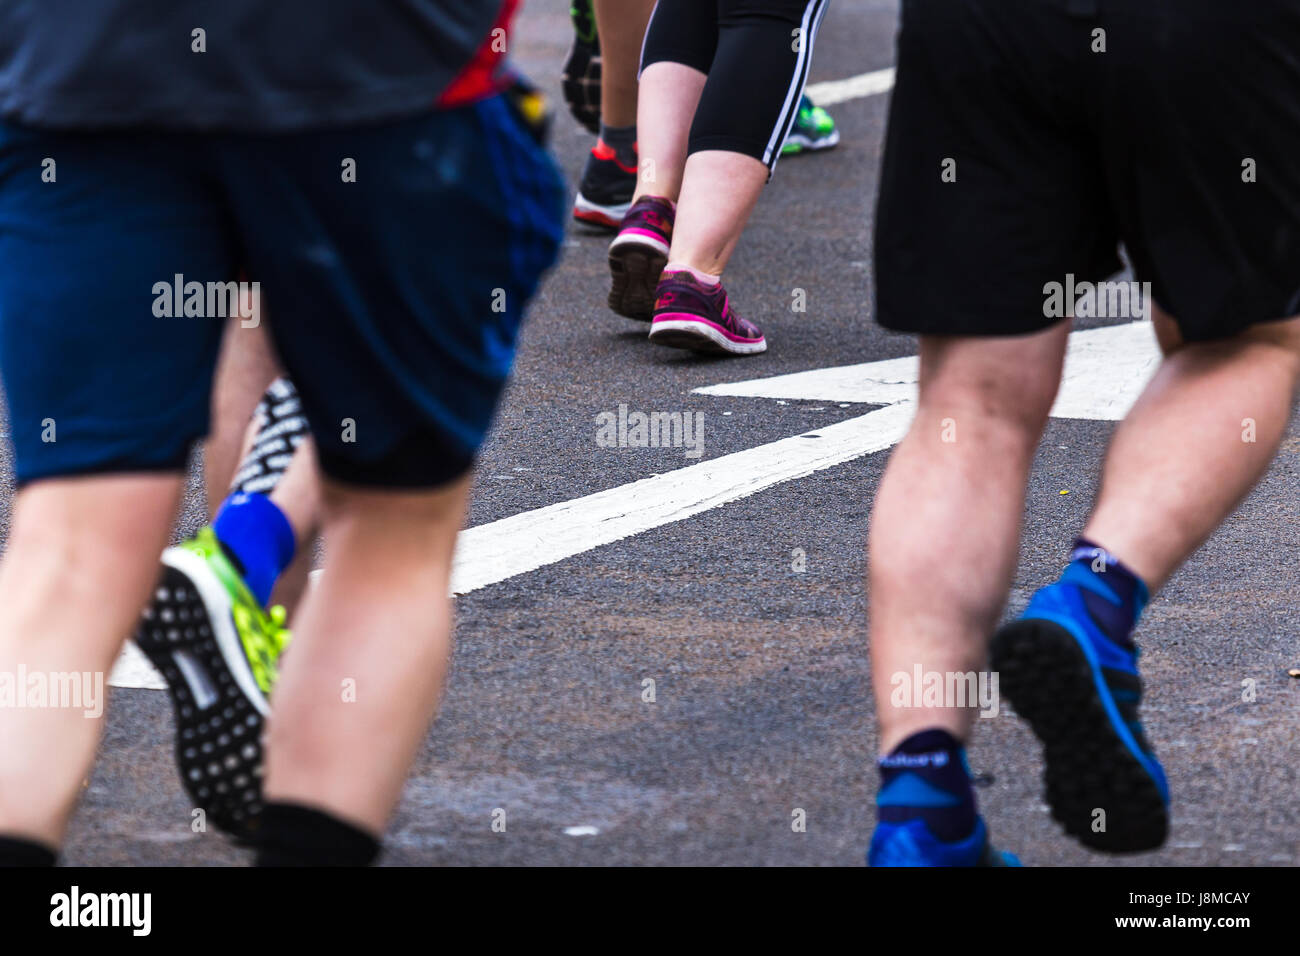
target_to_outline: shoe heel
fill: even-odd
[[[608,301],[609,308],[617,314],[635,320],[649,322],[653,316],[657,285],[668,260],[665,256],[640,244],[626,243],[610,250],[608,258],[612,281]]]

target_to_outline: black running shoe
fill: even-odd
[[[262,808],[262,738],[271,690],[277,678],[279,659],[289,639],[281,606],[263,612],[209,527],[203,527],[194,538],[163,552],[161,577],[139,623],[134,641],[166,679],[176,715],[176,757],[183,783],[195,806],[205,811],[209,823],[247,842],[256,830]]]
[[[562,71],[562,87],[564,98],[574,118],[591,133],[599,134],[601,110],[601,56],[592,0],[572,0],[570,12],[575,32],[574,42]]]
[[[599,141],[587,159],[573,209],[574,219],[585,224],[608,230],[617,230],[630,207],[636,184],[636,168],[625,166],[619,162],[613,149]]]

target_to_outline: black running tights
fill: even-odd
[[[753,156],[772,169],[795,119],[810,65],[816,31],[829,0],[658,0],[649,24],[642,51],[641,70],[657,62],[678,62],[708,75],[690,132],[688,154],[704,150],[727,150]]]

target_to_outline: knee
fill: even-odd
[[[1033,449],[1040,438],[1056,395],[1058,380],[1055,375],[1034,369],[1005,368],[1000,370],[984,369],[941,379],[922,389],[918,411],[917,422],[927,422],[937,429],[941,442],[958,443],[966,434],[986,440]]]
[[[1062,372],[1069,326],[1062,323],[1032,335],[1016,337],[923,337],[921,341],[919,419],[927,418],[942,424],[945,429],[944,440],[951,443],[961,440],[952,432],[987,436],[1032,446],[1037,443],[1055,399]]]

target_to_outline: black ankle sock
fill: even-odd
[[[270,802],[265,805],[259,830],[256,865],[260,867],[299,866],[367,866],[374,862],[380,851],[380,843],[374,836],[326,812],[297,804]]]
[[[54,867],[57,861],[57,853],[44,844],[18,837],[0,836],[0,867]]]

